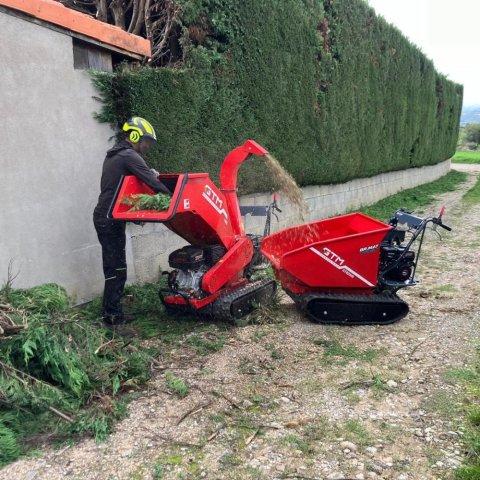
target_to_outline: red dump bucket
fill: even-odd
[[[377,282],[380,244],[386,234],[392,227],[360,213],[346,215],[289,228],[263,238],[261,249],[262,253],[272,264],[276,275],[281,281],[284,288],[295,293],[303,293],[317,289],[330,290],[373,290]]]

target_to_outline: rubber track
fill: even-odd
[[[365,295],[345,294],[323,293],[295,294],[291,292],[287,292],[295,302],[302,312],[306,314],[313,322],[324,324],[359,325],[384,325],[393,323],[405,317],[408,313],[408,304],[395,294],[375,294]],[[342,309],[347,304],[351,305],[351,311],[349,318],[341,321],[335,320],[330,320],[316,317],[309,309],[309,303],[313,300],[326,300],[330,309],[337,303],[342,305]],[[361,312],[361,306],[367,304],[378,304],[379,309],[376,319],[366,321],[355,317],[355,313]],[[400,313],[396,317],[386,319],[382,318],[381,306],[386,304],[394,304],[398,305]]]
[[[248,297],[244,300],[248,301],[251,293],[265,289],[264,297],[270,299],[276,291],[276,281],[269,279],[263,279],[227,293],[218,298],[212,305],[212,314],[215,319],[222,321],[233,323],[240,318],[232,315],[231,308],[234,301],[239,300],[243,297]],[[268,295],[268,287],[272,287],[272,293]],[[247,315],[251,310],[244,314]]]

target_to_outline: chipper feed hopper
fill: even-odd
[[[263,156],[269,153],[255,141],[249,140],[230,152],[223,161],[220,172],[220,189],[214,186],[207,173],[163,174],[158,177],[173,193],[168,211],[135,210],[121,200],[137,194],[154,193],[134,176],[123,177],[109,215],[114,219],[137,222],[160,222],[190,244],[171,253],[169,257],[168,288],[159,293],[168,312],[195,312],[226,321],[234,321],[248,314],[259,304],[267,301],[275,294],[276,282],[270,279],[254,281],[252,276],[256,266],[262,262],[262,254],[272,264],[274,272],[282,287],[304,313],[314,322],[352,325],[393,323],[408,314],[408,306],[395,292],[416,284],[415,273],[426,227],[431,224],[450,230],[442,221],[443,209],[437,217],[421,218],[399,209],[387,224],[360,213],[355,213],[292,227],[269,235],[270,216],[276,208],[276,200],[268,207],[244,207],[253,215],[267,215],[265,237],[245,234],[237,194],[237,175],[239,167],[250,155]]]

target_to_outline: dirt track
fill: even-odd
[[[315,479],[450,479],[462,460],[462,418],[456,407],[460,389],[457,380],[473,357],[479,330],[480,205],[467,208],[461,202],[461,195],[473,185],[478,172],[469,172],[469,182],[456,192],[444,195],[424,213],[433,214],[442,204],[448,207],[444,219],[453,229],[452,233],[442,232],[442,241],[433,231],[428,233],[418,276],[423,283],[402,295],[410,305],[410,314],[397,324],[384,327],[369,326],[352,328],[311,324],[297,313],[291,302],[285,298],[284,323],[239,328],[231,331],[222,350],[207,356],[200,355],[187,343],[160,359],[161,364],[189,383],[191,390],[186,398],[178,399],[165,391],[164,368],[159,368],[141,398],[129,404],[130,416],[119,425],[107,442],[97,445],[90,439],[55,451],[47,446],[42,457],[21,460],[0,470],[0,479],[196,479],[265,479],[284,478]]]

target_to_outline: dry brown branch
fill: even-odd
[[[53,407],[49,406],[48,408],[51,412],[55,414],[61,418],[69,422],[69,423],[73,423],[74,421],[72,418],[62,412],[58,410]]]
[[[97,9],[96,18],[101,21],[106,22],[108,21],[108,11],[107,0],[95,0]]]
[[[240,406],[233,400],[229,397],[223,393],[222,392],[218,392],[228,403],[239,410],[243,410],[241,406]]]
[[[176,423],[177,426],[181,423],[189,416],[199,412],[203,409],[209,406],[212,402],[210,400],[208,403],[202,404],[197,405],[188,411],[179,418]]]
[[[128,28],[128,32],[137,35],[139,35],[141,32],[145,23],[145,0],[134,0],[133,5],[132,17]]]
[[[125,19],[126,9],[125,0],[110,0],[109,8],[113,16],[114,21],[114,25],[119,26],[122,30],[126,30]]]
[[[346,390],[350,388],[358,388],[367,387],[367,388],[372,386],[375,385],[375,381],[371,380],[367,380],[363,381],[354,381],[345,383],[340,385],[342,390]]]
[[[13,288],[12,287],[14,281],[18,276],[20,272],[21,271],[17,271],[16,273],[13,272],[13,268],[14,260],[10,259],[7,269],[7,278],[6,282],[5,282],[0,290],[8,295],[9,291]]]
[[[420,346],[421,346],[428,340],[424,340],[422,341],[413,347],[413,348],[406,356],[406,360],[407,362],[410,361],[413,356]]]
[[[150,9],[148,17],[145,18],[146,24],[148,24],[147,34],[147,38],[150,38],[152,42],[152,54],[151,61],[155,64],[159,62],[164,56],[168,55],[169,51],[168,45],[173,30],[178,20],[180,12],[180,8],[174,0],[164,0],[160,6],[159,2]],[[158,18],[153,22],[151,21],[152,15],[158,14]]]
[[[253,440],[256,436],[258,434],[259,430],[255,430],[253,434],[252,434],[247,438],[245,442],[245,446],[248,446]]]
[[[25,325],[4,325],[0,323],[0,334],[8,334],[17,333],[25,328]]]
[[[115,341],[114,340],[114,339],[109,340],[109,341],[102,344],[95,350],[94,354],[97,355],[100,351],[100,350]]]
[[[151,362],[157,366],[159,370],[166,370],[168,367],[164,365],[159,361],[156,359],[152,357],[150,358],[150,362]]]
[[[163,435],[150,429],[147,427],[143,427],[145,430],[151,433],[151,436],[145,435],[145,437],[150,438],[154,440],[160,439],[171,444],[186,447],[203,448],[204,445],[180,441],[175,440],[169,437]]]
[[[263,424],[259,425],[260,428],[264,428],[269,429],[279,430],[283,428],[283,426],[279,424],[277,425],[273,424],[267,425],[269,424]]]
[[[223,424],[215,430],[207,439],[207,442],[209,442],[213,440],[218,436],[222,429],[223,430],[227,425],[225,424]]]

